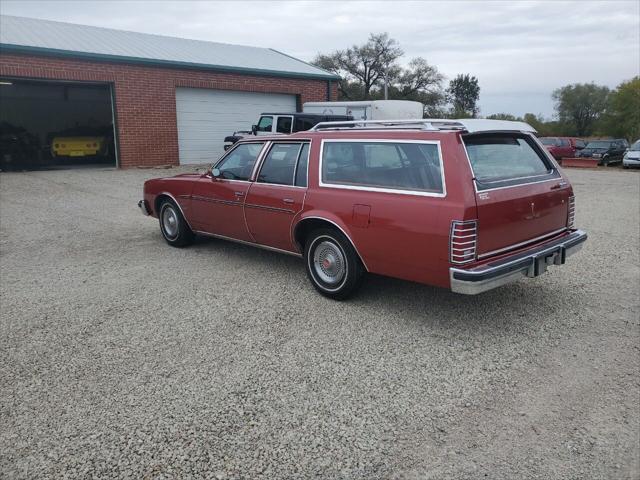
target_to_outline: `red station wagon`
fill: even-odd
[[[413,121],[365,121],[322,123],[308,131],[287,136],[250,138],[237,143],[204,174],[192,173],[146,181],[139,206],[144,214],[159,218],[160,230],[167,243],[180,248],[191,243],[196,234],[218,237],[303,257],[309,280],[321,294],[341,300],[357,290],[365,271],[446,288],[462,294],[476,294],[524,277],[534,277],[544,273],[549,265],[563,265],[567,257],[579,250],[588,235],[574,227],[574,198],[571,185],[551,155],[534,136],[535,130],[526,123],[495,120],[417,120]]]

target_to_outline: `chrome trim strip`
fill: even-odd
[[[286,250],[255,243],[215,234],[210,233],[202,231],[194,231],[194,233],[205,236],[216,238],[254,247],[276,252],[286,254],[297,257],[301,258],[303,256],[299,253]]]
[[[452,220],[451,222],[449,236],[449,259],[450,263],[458,265],[469,263],[475,260],[477,250],[476,239],[477,241],[477,219],[461,221],[459,220]],[[469,231],[476,232],[472,235],[458,236],[458,232],[465,233]],[[471,236],[475,239],[471,241],[458,241],[459,238],[470,238]],[[469,247],[456,248],[456,246],[468,244],[470,243],[474,244]],[[464,252],[469,250],[473,250],[468,253],[456,253],[453,251]]]
[[[192,195],[191,199],[193,200],[206,202],[211,203],[216,203],[233,206],[242,206],[244,202],[240,202],[228,200],[214,199],[216,198],[202,196],[198,195]]]
[[[411,195],[429,197],[442,198],[446,198],[446,187],[443,156],[440,141],[436,140],[378,139],[355,138],[353,139],[322,139],[320,144],[318,177],[319,187],[324,188],[332,188],[373,192]],[[327,183],[323,182],[322,175],[324,148],[325,143],[387,143],[400,144],[404,143],[411,144],[419,144],[436,145],[438,149],[440,172],[442,187],[442,192],[438,193],[434,192],[396,189],[383,187],[347,185],[338,183]]]
[[[369,269],[366,264],[362,256],[359,252],[353,241],[349,235],[345,232],[343,228],[333,221],[323,217],[315,216],[308,216],[299,220],[293,230],[295,230],[302,221],[309,219],[317,219],[326,221],[330,223],[339,229],[345,236],[350,242],[355,251],[365,268],[368,273]]]
[[[492,188],[480,190],[475,191],[481,193],[511,188],[517,188],[537,184],[551,182],[557,182],[560,176],[556,177],[545,180],[533,182],[529,182],[506,186]],[[476,182],[474,178],[474,186]],[[516,180],[518,179],[513,179]]]
[[[249,204],[245,203],[244,206],[246,208],[251,208],[271,211],[278,212],[287,213],[292,215],[296,213],[294,210],[282,208],[266,206],[262,205],[253,204]]]
[[[571,195],[568,200],[567,221],[567,228],[574,228],[575,224],[575,195]]]
[[[515,249],[519,247],[527,245],[535,242],[558,234],[567,230],[568,228],[564,227],[557,230],[535,238],[499,249],[495,250],[479,255],[478,256],[479,260],[484,258],[504,252]]]

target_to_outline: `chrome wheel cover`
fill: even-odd
[[[178,236],[179,226],[178,218],[177,214],[175,210],[172,206],[166,206],[162,212],[162,222],[164,231],[166,235],[169,239],[174,239]]]
[[[329,285],[334,286],[340,283],[344,279],[346,272],[346,263],[345,258],[339,246],[332,242],[325,240],[317,245],[313,252],[313,266],[315,274],[321,281]]]

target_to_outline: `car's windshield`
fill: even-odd
[[[640,151],[640,140],[637,140],[637,141],[633,143],[629,149],[631,151]]]
[[[586,148],[608,148],[611,144],[611,142],[607,141],[592,141],[587,144]]]
[[[543,137],[539,139],[543,145],[553,146],[556,145],[557,141],[557,138],[555,137]]]

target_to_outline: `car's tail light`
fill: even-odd
[[[469,221],[452,221],[450,233],[450,261],[454,264],[462,264],[474,261],[476,256],[477,234],[477,220]]]
[[[94,148],[97,147],[97,143],[93,143],[93,146]]]
[[[573,195],[569,197],[568,204],[567,227],[567,228],[571,229],[575,228],[575,195],[574,197]]]

